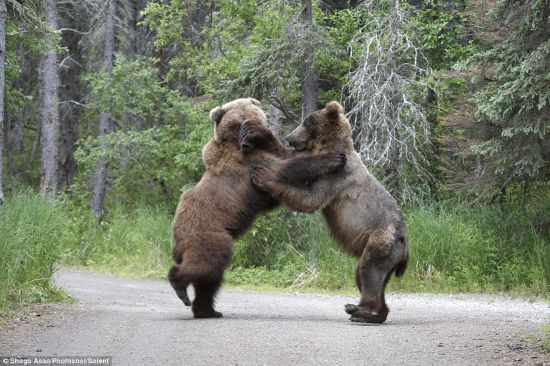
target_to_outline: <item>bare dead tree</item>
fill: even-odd
[[[57,164],[59,132],[59,102],[58,91],[59,85],[58,60],[56,46],[55,34],[51,32],[47,34],[48,51],[40,66],[42,107],[41,108],[42,144],[41,171],[41,181],[40,188],[43,195],[49,197],[55,195],[57,188]],[[56,4],[56,0],[47,0],[45,4],[45,19],[50,29],[54,31],[58,29],[58,25]]]
[[[424,81],[430,72],[425,66],[425,60],[415,43],[414,33],[406,11],[399,6],[398,0],[389,0],[390,10],[389,16],[380,15],[376,0],[370,0],[361,5],[368,7],[374,15],[353,39],[350,56],[358,68],[349,73],[349,80],[346,86],[349,91],[350,119],[353,123],[361,155],[366,162],[376,167],[383,168],[386,176],[385,182],[391,193],[396,197],[401,195],[403,199],[410,199],[420,192],[415,192],[418,185],[409,183],[409,177],[402,172],[406,166],[418,177],[422,177],[424,181],[432,178],[426,168],[428,164],[427,154],[430,136],[430,127],[423,108],[415,100],[420,95],[426,92],[427,86]]]
[[[105,36],[103,54],[103,67],[104,71],[110,74],[112,73],[114,52],[115,32],[115,13],[116,11],[115,0],[109,0],[107,6],[105,24]],[[99,217],[104,211],[104,201],[107,179],[107,157],[101,157],[95,173],[90,206],[93,212]],[[99,123],[99,135],[100,143],[105,149],[105,140],[106,136],[111,130],[111,114],[109,109],[106,109],[101,112]]]
[[[7,17],[6,0],[0,0],[0,205],[4,202],[3,185],[3,169],[2,171],[3,163],[4,139],[4,95],[5,73],[5,56],[6,44],[5,40],[6,32],[6,21]]]

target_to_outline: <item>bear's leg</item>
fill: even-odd
[[[360,293],[362,291],[361,278],[361,271],[360,261],[357,265],[355,273],[355,277],[356,285]]]
[[[208,264],[197,258],[201,254],[195,248],[191,247],[186,250],[183,254],[179,264],[172,266],[168,274],[169,281],[178,296],[187,307],[192,305],[187,293],[187,287],[196,280],[201,278],[208,269],[209,268]],[[200,242],[198,238],[191,238],[196,242]]]
[[[183,302],[187,306],[191,305],[187,292],[187,288],[189,284],[188,280],[186,278],[185,273],[179,265],[173,265],[169,272],[168,278],[177,295]]]
[[[219,280],[209,279],[211,280],[201,280],[194,283],[195,292],[196,296],[192,306],[193,313],[195,318],[219,318],[223,316],[222,313],[214,310],[214,299],[222,283],[221,277]]]
[[[349,304],[346,305],[346,312],[351,315],[350,320],[356,322],[381,323],[385,321],[389,312],[384,299],[384,289],[389,278],[378,266],[372,259],[365,264],[362,260],[359,264],[359,273],[361,284],[361,297],[359,305]]]
[[[329,174],[342,170],[346,166],[347,158],[345,153],[330,152],[328,153],[318,154],[302,157],[298,157],[286,159],[278,170],[279,178],[280,182],[288,185],[299,186],[311,185],[321,178]]]
[[[222,317],[222,313],[214,310],[214,301],[223,280],[223,275],[232,255],[232,251],[233,241],[231,236],[225,232],[215,233],[212,232],[199,235],[201,240],[200,246],[195,247],[188,251],[189,255],[190,268],[193,268],[194,274],[192,281],[195,291],[195,298],[192,304],[192,310],[195,318],[217,318]]]
[[[372,235],[368,242],[359,261],[356,273],[356,282],[360,282],[360,287],[361,297],[359,305],[350,304],[346,305],[346,312],[353,316],[349,320],[360,322],[382,323],[386,320],[389,310],[385,301],[385,288],[401,257],[401,251],[393,242],[393,237],[389,244],[387,235],[382,241],[380,236]]]

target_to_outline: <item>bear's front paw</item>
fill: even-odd
[[[264,190],[268,189],[270,183],[273,179],[273,173],[265,167],[257,165],[251,165],[248,167],[251,180],[254,185],[259,188]]]
[[[255,145],[254,140],[258,138],[258,133],[254,131],[251,123],[246,119],[242,124],[240,128],[239,137],[239,145],[242,152],[247,153],[251,152],[255,149]]]
[[[347,162],[347,158],[346,154],[342,153],[332,153],[329,157],[326,168],[327,168],[327,173],[331,173],[342,169],[346,166]]]

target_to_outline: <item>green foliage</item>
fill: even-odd
[[[35,58],[43,56],[47,51],[47,43],[44,36],[47,31],[44,25],[40,23],[39,19],[24,18],[34,23],[32,25],[24,22],[17,18],[12,21],[7,22],[6,29],[6,43],[5,64],[4,68],[5,76],[5,92],[4,97],[5,119],[14,121],[21,119],[24,109],[29,107],[34,98],[14,82],[22,73],[21,66],[24,62],[23,58]],[[19,4],[18,10],[24,11],[26,8]],[[31,12],[32,17],[37,15],[33,12]]]
[[[164,209],[138,208],[129,214],[120,206],[116,206],[100,224],[89,210],[82,210],[77,207],[72,207],[68,219],[68,225],[71,235],[64,244],[66,260],[68,264],[85,266],[108,273],[134,276],[139,277],[165,278],[168,268],[171,263],[171,223],[172,217]]]
[[[550,209],[550,201],[533,198],[526,202],[473,207],[449,202],[405,210],[409,239],[412,255],[408,270],[403,278],[390,280],[390,291],[467,292],[509,291],[547,296],[550,291],[550,233],[537,231],[534,226]],[[228,285],[245,286],[262,286],[322,290],[343,290],[355,292],[354,272],[356,260],[343,253],[333,240],[320,215],[292,214],[282,209],[265,216],[259,217],[252,229],[242,238],[236,241],[232,265],[225,276]],[[86,266],[104,272],[141,277],[164,278],[172,262],[170,254],[172,214],[161,208],[136,208],[130,215],[124,206],[114,207],[101,223],[87,209],[64,205],[68,207],[62,246],[66,251],[66,263]]]
[[[42,18],[43,4],[41,1],[27,1],[23,2],[15,1],[7,1],[7,7],[10,18],[6,25],[6,36],[5,63],[4,67],[5,77],[5,92],[4,99],[5,114],[14,120],[21,118],[22,109],[27,106],[32,99],[31,95],[26,95],[21,88],[14,86],[12,82],[18,78],[21,74],[21,65],[24,64],[24,58],[35,58],[40,57],[46,54],[48,44],[46,36],[52,34],[57,45],[60,37],[59,32],[52,32]]]
[[[50,281],[57,263],[60,258],[61,246],[64,240],[66,224],[62,209],[60,204],[48,201],[38,195],[27,191],[6,197],[6,201],[0,208],[0,257],[2,261],[0,268],[0,310],[12,304],[20,304],[30,302],[52,301],[60,299],[60,292],[53,288]]]
[[[129,208],[137,207],[145,204],[154,206],[161,205],[168,207],[175,205],[183,187],[199,180],[202,173],[202,166],[201,150],[212,134],[212,124],[200,106],[194,106],[183,101],[178,93],[159,83],[151,59],[137,59],[133,61],[118,61],[113,70],[112,75],[102,74],[91,75],[86,78],[98,100],[89,103],[90,111],[96,120],[99,112],[109,106],[113,118],[119,125],[118,131],[108,134],[103,146],[95,135],[80,140],[75,156],[79,169],[75,182],[71,188],[72,198],[78,200],[84,208],[89,201],[90,193],[88,182],[102,156],[107,157],[109,169],[109,189],[106,203],[115,202]]]
[[[261,275],[265,271],[273,271],[274,277],[266,282],[267,285],[279,287],[294,287],[299,288],[312,287],[338,289],[347,287],[353,281],[352,277],[354,265],[354,260],[348,257],[335,246],[320,214],[310,215],[292,213],[280,210],[266,216],[259,217],[250,232],[237,242],[235,248],[235,257],[232,268],[237,275],[228,277],[228,281],[233,284],[243,284],[247,267]]]
[[[514,26],[503,41],[497,43],[490,49],[475,55],[472,60],[495,72],[495,76],[475,97],[477,108],[477,117],[489,120],[497,129],[497,134],[489,140],[478,145],[475,151],[491,162],[490,170],[496,176],[499,189],[504,189],[513,180],[527,184],[536,180],[544,181],[550,174],[550,167],[548,163],[550,155],[550,77],[548,71],[550,56],[550,24],[549,20],[550,6],[549,1],[528,1],[520,5],[513,1],[502,1],[497,11],[497,19],[502,26],[512,21]],[[510,20],[512,14],[515,18]]]
[[[429,0],[423,1],[422,6],[415,13],[414,21],[421,43],[421,47],[425,56],[430,62],[431,67],[437,70],[447,68],[451,66],[456,62],[467,58],[472,55],[475,50],[475,46],[466,37],[467,26],[468,26],[466,17],[462,14],[456,11],[449,10],[449,3],[441,0]]]
[[[256,2],[250,1],[235,2],[230,0],[218,1],[216,5],[202,4],[192,1],[185,1],[173,0],[167,3],[160,3],[152,2],[143,10],[144,23],[156,30],[155,42],[158,48],[176,44],[179,52],[169,60],[170,70],[166,77],[168,81],[173,83],[184,82],[191,79],[196,80],[202,93],[215,94],[221,82],[235,77],[238,63],[245,49],[244,41],[253,27],[258,15]],[[190,29],[188,22],[194,21],[194,29]]]
[[[410,238],[412,254],[412,270],[410,274],[413,286],[425,287],[429,282],[433,287],[445,290],[450,288],[462,291],[519,290],[528,289],[536,293],[544,294],[550,292],[550,251],[548,234],[540,233],[535,230],[534,225],[550,208],[547,202],[534,201],[527,205],[503,205],[471,207],[461,206],[435,205],[414,211],[406,215]]]
[[[110,180],[107,205],[112,201],[130,208],[145,204],[154,206],[159,205],[170,207],[175,205],[184,186],[199,180],[202,173],[202,159],[199,152],[210,136],[210,123],[201,120],[193,122],[203,123],[205,127],[185,128],[170,125],[139,131],[117,132],[107,135],[105,146],[102,148],[97,138],[91,137],[83,141],[75,155],[80,170],[75,182],[71,188],[73,198],[78,200],[84,207],[89,200],[88,178],[94,171],[101,157],[106,156],[108,160]]]
[[[151,3],[144,11],[144,22],[157,31],[156,43],[158,47],[176,44],[181,51],[169,60],[170,70],[166,79],[174,82],[192,79],[197,81],[200,92],[215,95],[224,100],[247,96],[251,96],[268,101],[288,113],[287,118],[293,110],[299,109],[302,66],[306,45],[315,49],[317,53],[325,52],[321,43],[324,38],[324,30],[320,26],[311,31],[306,31],[300,22],[299,7],[295,4],[272,2],[261,2],[250,1],[236,2],[228,0],[217,2],[215,7],[202,11],[210,15],[199,26],[199,32],[192,39],[180,37],[187,32],[181,25],[180,19],[187,19],[199,8],[190,2],[172,1],[168,4]]]
[[[95,118],[102,110],[110,110],[111,117],[119,129],[138,129],[166,124],[178,124],[185,120],[187,116],[186,110],[190,107],[185,104],[177,91],[171,90],[159,82],[154,59],[142,57],[131,61],[120,59],[116,61],[111,74],[101,72],[88,75],[83,79],[90,85],[92,92],[96,97],[87,106],[90,112],[94,113]]]
[[[286,29],[284,22],[280,22],[277,36],[263,40],[256,36],[255,42],[248,47],[248,54],[242,58],[238,64],[238,73],[233,80],[226,83],[228,87],[226,94],[234,98],[240,94],[251,95],[257,98],[268,100],[273,104],[285,111],[296,109],[300,104],[301,93],[300,89],[301,81],[301,71],[300,66],[304,57],[304,40],[309,38],[308,34],[296,28]]]
[[[321,27],[325,29],[325,35],[327,39],[324,43],[324,47],[315,56],[315,68],[319,74],[320,98],[320,104],[322,105],[331,100],[341,100],[344,87],[349,71],[353,68],[352,61],[349,57],[349,46],[352,39],[357,32],[366,22],[369,16],[368,8],[360,7],[356,9],[344,9],[335,11],[330,13],[326,13],[319,10],[314,13],[315,19]]]

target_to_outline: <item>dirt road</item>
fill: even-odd
[[[548,303],[538,302],[533,303],[497,296],[390,295],[387,300],[391,310],[388,321],[380,326],[350,323],[343,305],[357,299],[338,296],[299,294],[257,293],[223,290],[218,301],[218,309],[224,313],[224,319],[194,320],[190,311],[179,301],[167,282],[132,280],[70,270],[60,270],[55,281],[78,300],[79,304],[39,307],[31,314],[2,331],[0,338],[0,356],[59,355],[112,356],[113,365],[414,365],[448,364],[453,365],[534,364],[550,364],[549,358],[523,341],[528,336],[540,337],[540,327],[547,321],[550,313]]]

